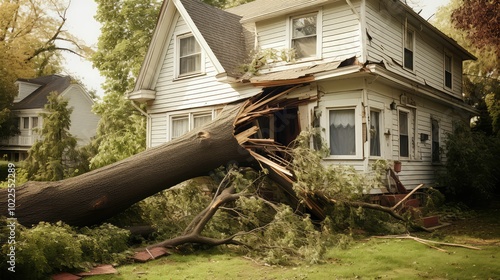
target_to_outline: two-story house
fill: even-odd
[[[83,145],[89,142],[91,137],[95,136],[98,121],[99,117],[92,112],[93,101],[86,89],[77,83],[73,82],[69,76],[53,75],[29,79],[19,79],[15,82],[18,86],[18,94],[14,100],[14,104],[12,109],[16,117],[20,133],[7,139],[2,139],[0,143],[0,155],[7,160],[16,161],[21,161],[27,158],[27,153],[36,140],[40,139],[39,132],[36,130],[41,128],[43,124],[43,119],[39,114],[44,112],[44,107],[47,103],[49,94],[55,92],[68,100],[68,106],[72,108],[70,133],[76,137],[78,141],[78,145]]]
[[[297,123],[302,130],[315,126],[321,128],[323,138],[330,149],[330,155],[324,159],[325,164],[347,164],[362,172],[370,171],[370,163],[380,158],[402,162],[403,168],[399,175],[402,183],[411,188],[421,183],[432,184],[436,168],[446,160],[442,149],[446,134],[451,131],[454,121],[468,122],[476,112],[464,103],[462,95],[462,62],[476,58],[421,17],[403,2],[394,0],[259,0],[226,10],[216,9],[197,0],[164,0],[157,25],[134,90],[128,97],[134,102],[147,102],[147,146],[153,147],[171,140],[213,119],[225,104],[252,96],[266,88],[290,85],[302,85],[292,94],[318,96],[317,100],[269,118],[268,127],[269,137],[288,145],[291,136],[280,134],[283,123]],[[263,63],[256,72],[244,72],[242,65],[247,65],[257,55]]]

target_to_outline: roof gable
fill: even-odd
[[[241,17],[209,5],[197,0],[180,0],[187,13],[223,68],[228,75],[233,76],[238,73],[238,69],[240,65],[246,57],[243,35],[243,29],[240,23]]]
[[[44,107],[48,100],[47,98],[50,93],[55,91],[56,92],[61,93],[69,87],[71,83],[71,79],[69,76],[51,75],[49,76],[45,76],[32,79],[19,79],[19,81],[41,85],[41,86],[26,97],[13,105],[13,110],[28,109],[38,109]]]

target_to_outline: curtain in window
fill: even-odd
[[[199,72],[201,69],[201,49],[199,45],[193,36],[189,37],[180,39],[180,74],[186,74],[195,72]]]
[[[172,118],[171,138],[172,139],[178,138],[189,131],[189,120],[188,116],[178,116],[180,117],[176,117]]]
[[[380,134],[380,112],[372,111],[370,111],[370,155],[373,156],[379,156],[381,155]]]
[[[356,155],[355,122],[355,118],[354,109],[349,109],[347,110],[331,110],[329,115],[330,129],[330,153],[333,155]]]
[[[210,114],[206,114],[194,115],[193,120],[193,128],[201,127],[202,125],[211,121],[212,119],[212,117],[211,112]]]

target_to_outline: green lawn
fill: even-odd
[[[189,255],[173,255],[143,264],[135,264],[118,267],[119,275],[90,277],[89,280],[109,279],[219,279],[385,279],[500,279],[500,211],[496,209],[485,215],[479,215],[469,220],[460,221],[451,226],[443,228],[432,234],[418,234],[423,238],[441,240],[475,246],[482,250],[474,250],[456,247],[440,247],[448,252],[442,252],[412,240],[370,238],[358,240],[347,249],[332,248],[328,251],[326,264],[317,265],[304,265],[292,267],[269,266],[238,255],[227,253],[200,253]]]

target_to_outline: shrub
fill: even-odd
[[[438,175],[438,185],[442,188],[446,197],[453,201],[460,201],[472,206],[481,204],[490,199],[498,186],[499,180],[498,176],[500,169],[498,154],[500,150],[500,142],[498,138],[490,137],[478,132],[472,132],[465,124],[457,124],[453,133],[449,134],[445,143],[447,160],[445,166],[444,171]]]
[[[15,276],[19,279],[40,279],[61,271],[83,270],[90,267],[96,263],[123,262],[127,256],[126,247],[129,232],[104,223],[100,227],[77,229],[60,222],[53,224],[42,222],[30,229],[17,224],[16,229],[15,249],[16,257]],[[8,251],[10,244],[3,244],[2,253],[4,259]],[[7,271],[5,259],[2,263],[2,276]],[[2,241],[7,236],[8,232],[4,230],[0,232]],[[7,222],[3,219],[2,223]]]

